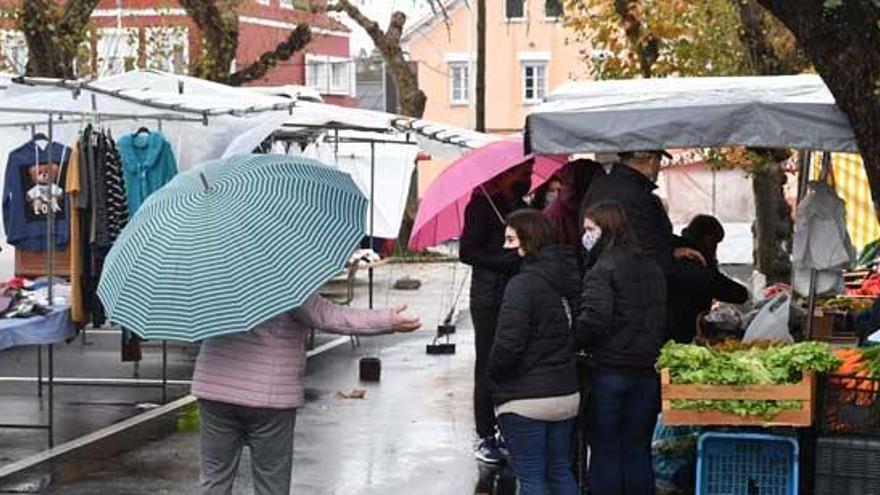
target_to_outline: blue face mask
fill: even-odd
[[[581,240],[583,246],[587,251],[591,251],[597,244],[600,239],[602,234],[601,230],[597,228],[593,230],[585,230]]]

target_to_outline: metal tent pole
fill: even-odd
[[[162,404],[165,404],[167,400],[167,340],[163,340],[162,343],[162,383]]]
[[[374,203],[375,169],[375,142],[370,142],[371,154],[371,167],[370,190],[370,231],[369,235],[370,245],[370,249],[372,249],[374,244],[374,233],[375,207]],[[374,270],[371,264],[368,270],[369,284],[368,282],[369,300],[369,308],[373,310],[374,282]]]
[[[50,311],[54,305],[54,265],[55,243],[55,214],[53,206],[51,184],[47,200],[47,259],[48,281],[48,304]],[[48,442],[50,449],[54,444],[54,345],[49,343],[48,350]],[[47,148],[49,164],[52,166],[54,145],[53,128],[53,116],[50,112],[48,119],[48,143]],[[61,164],[59,162],[59,178]]]

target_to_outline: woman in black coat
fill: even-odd
[[[622,206],[616,203],[600,203],[590,208],[585,214],[583,244],[589,255],[577,321],[577,338],[579,346],[589,352],[593,369],[589,410],[590,474],[590,492],[604,495],[650,495],[655,493],[651,453],[651,439],[659,408],[660,394],[659,379],[654,367],[664,337],[666,318],[666,279],[659,266],[641,250]]]
[[[510,215],[506,222],[505,247],[516,251],[523,259],[522,269],[509,282],[504,293],[496,334],[489,361],[489,372],[493,385],[493,399],[500,428],[509,448],[511,466],[519,481],[521,495],[544,495],[548,491],[554,495],[575,495],[579,493],[571,466],[571,435],[580,400],[575,361],[571,310],[579,291],[578,270],[574,249],[557,244],[558,234],[552,224],[537,210],[521,210]]]

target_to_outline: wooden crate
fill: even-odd
[[[763,427],[780,426],[809,427],[812,423],[814,414],[815,382],[815,374],[805,374],[801,382],[790,385],[755,385],[733,386],[690,384],[671,384],[669,370],[664,368],[661,372],[661,385],[663,424],[669,425],[759,426]],[[800,410],[784,410],[771,420],[758,416],[741,416],[719,411],[682,410],[672,408],[671,401],[680,399],[689,400],[798,400],[803,404]]]

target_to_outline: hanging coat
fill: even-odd
[[[122,163],[128,210],[130,215],[134,215],[149,195],[156,191],[172,179],[177,173],[177,165],[169,143],[161,133],[153,131],[149,133],[128,134],[119,139],[117,144]]]
[[[45,251],[47,247],[47,220],[49,207],[54,211],[55,225],[54,235],[56,248],[63,249],[68,243],[68,223],[67,208],[64,193],[66,166],[71,150],[62,144],[54,143],[44,148],[40,147],[33,139],[9,153],[6,169],[3,196],[3,220],[8,243],[21,249],[29,251]]]
[[[816,293],[842,292],[843,288],[842,270],[850,266],[854,260],[854,250],[846,226],[845,203],[828,184],[821,182],[812,182],[806,195],[797,208],[793,241],[794,290],[800,294],[807,295],[809,291],[811,270],[818,270],[816,284]]]

